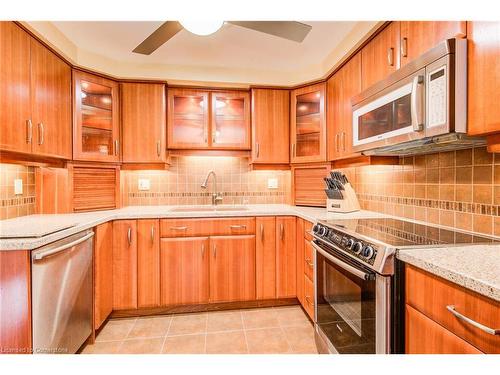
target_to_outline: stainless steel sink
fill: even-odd
[[[177,207],[170,210],[169,212],[222,212],[241,211],[245,211],[249,209],[244,206],[184,206],[182,207]]]

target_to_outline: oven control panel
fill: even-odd
[[[377,254],[377,249],[375,245],[360,240],[350,236],[337,230],[318,223],[314,225],[312,230],[315,236],[328,243],[332,244],[346,252],[356,257],[366,263],[373,265]]]

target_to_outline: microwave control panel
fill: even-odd
[[[428,118],[427,127],[433,127],[446,124],[447,102],[447,67],[445,65],[427,74],[427,96],[428,100],[427,113]]]

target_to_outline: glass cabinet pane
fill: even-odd
[[[247,142],[247,119],[245,115],[245,98],[218,94],[212,96],[212,109],[214,114],[212,128],[212,146],[227,147],[245,146]]]
[[[298,95],[296,99],[296,144],[295,157],[301,157],[316,156],[320,155],[321,123],[320,103],[321,97],[321,91],[315,91],[306,94]]]
[[[207,103],[206,96],[202,95],[188,95],[182,96],[178,95],[174,95],[173,100],[172,138],[172,144],[179,145],[207,144]]]

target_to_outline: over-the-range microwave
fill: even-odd
[[[382,81],[375,84],[352,99],[353,150],[368,155],[407,155],[463,148],[486,143],[483,138],[467,137],[467,41],[463,39],[448,39],[401,68]]]

